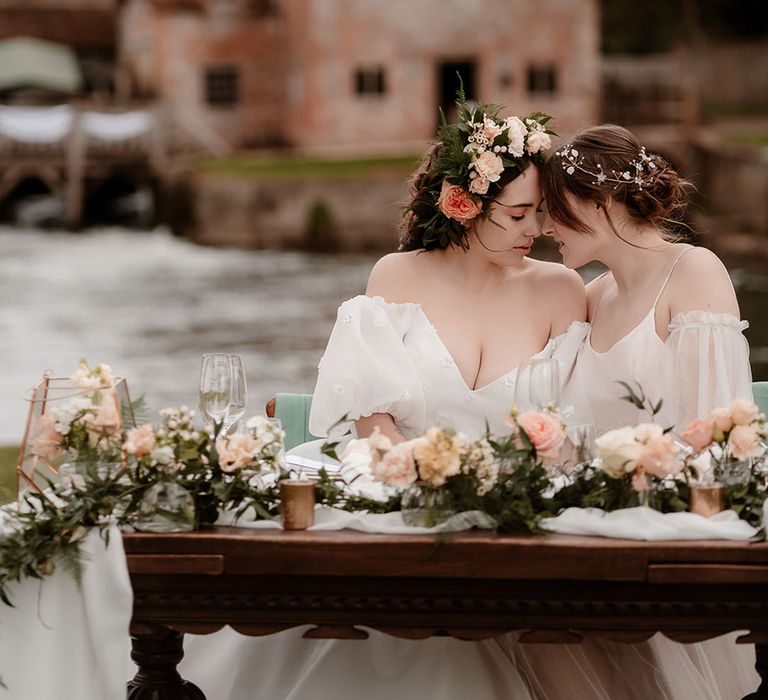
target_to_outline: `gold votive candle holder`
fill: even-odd
[[[690,511],[705,517],[709,517],[718,513],[724,510],[724,500],[725,488],[723,484],[716,483],[709,485],[690,485]]]
[[[281,513],[283,528],[287,530],[305,530],[314,524],[315,494],[315,485],[312,481],[296,479],[286,479],[279,482],[281,501]]]

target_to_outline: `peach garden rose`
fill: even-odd
[[[537,456],[545,460],[553,460],[559,456],[559,451],[565,439],[566,434],[561,421],[550,413],[529,411],[518,414],[515,420],[517,424],[524,432],[535,448]]]
[[[465,224],[476,217],[481,212],[481,208],[474,200],[469,193],[459,186],[450,184],[447,180],[444,179],[438,201],[438,206],[441,212],[447,217]]]
[[[711,418],[699,418],[692,421],[681,434],[681,438],[696,452],[700,452],[711,445],[714,439],[715,421]]]

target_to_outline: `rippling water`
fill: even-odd
[[[369,256],[326,256],[289,252],[255,251],[203,248],[174,238],[163,231],[147,233],[110,230],[75,234],[0,229],[0,444],[20,441],[26,414],[25,391],[48,368],[59,374],[70,375],[81,357],[110,364],[116,372],[127,377],[132,396],[144,393],[152,411],[168,405],[196,405],[200,354],[209,351],[241,352],[246,362],[250,413],[262,412],[265,401],[277,391],[312,391],[319,361],[340,301],[363,291],[373,258]]]
[[[48,368],[59,374],[71,374],[82,356],[93,363],[106,362],[128,379],[132,395],[145,394],[151,411],[168,405],[195,404],[200,355],[207,351],[241,352],[245,360],[249,392],[249,413],[261,412],[267,398],[279,391],[312,391],[318,364],[340,301],[363,291],[374,256],[325,256],[291,252],[230,250],[198,247],[161,231],[140,233],[117,230],[102,230],[78,235],[0,228],[0,444],[20,441],[26,414],[24,392]],[[768,329],[764,321],[768,295],[768,275],[759,270],[733,269],[744,316],[751,321],[750,337],[755,378],[768,378]]]

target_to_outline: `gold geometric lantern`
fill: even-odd
[[[51,408],[79,396],[87,396],[97,390],[105,395],[104,401],[113,401],[117,423],[115,428],[118,432],[126,428],[135,427],[135,419],[126,380],[121,377],[114,377],[113,383],[108,387],[86,388],[76,385],[69,377],[53,377],[50,372],[46,372],[39,381],[28,390],[25,400],[29,402],[29,410],[17,465],[17,497],[22,497],[28,490],[33,489],[42,492],[46,485],[45,478],[57,477],[61,465],[67,456],[47,447],[43,439],[41,419],[49,413]]]

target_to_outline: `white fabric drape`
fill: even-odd
[[[68,104],[51,107],[0,107],[0,133],[16,141],[45,144],[55,143],[61,141],[70,133],[73,122],[73,110]]]
[[[135,674],[130,659],[129,627],[132,614],[133,599],[120,532],[115,528],[111,531],[109,547],[105,546],[98,533],[93,530],[83,541],[82,549],[85,556],[83,579],[79,588],[71,573],[59,567],[52,575],[42,580],[26,579],[9,587],[13,608],[0,603],[0,677],[8,689],[0,689],[0,700],[50,700],[57,698],[84,700],[125,700],[126,682]]]

